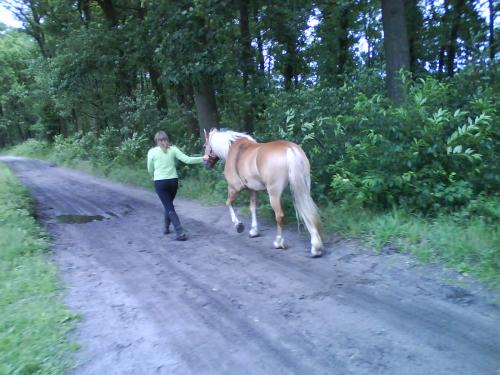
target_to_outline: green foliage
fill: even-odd
[[[114,165],[126,165],[144,159],[150,144],[146,135],[140,135],[134,132],[130,137],[124,138],[120,135],[119,131],[108,128],[103,132],[101,136],[97,136],[93,133],[76,133],[70,137],[56,136],[54,140],[52,156],[56,160],[66,165],[71,165],[82,160],[91,162],[94,166],[103,165],[110,169]]]
[[[180,194],[185,197],[193,199],[197,199],[210,204],[219,204],[227,199],[227,185],[224,178],[222,165],[218,164],[214,170],[208,170],[204,168],[192,168],[186,176],[180,179]]]
[[[36,158],[43,158],[47,157],[51,149],[51,145],[47,142],[34,139],[29,139],[13,147],[8,150],[8,153],[12,155],[24,156]]]
[[[150,3],[150,16],[148,20],[148,26],[154,29],[161,28],[162,32],[155,34],[157,45],[154,52],[155,57],[165,68],[164,75],[167,80],[176,84],[192,80],[196,82],[206,76],[216,76],[221,73],[227,61],[232,57],[219,47],[231,45],[236,37],[236,25],[228,21],[234,10],[234,4],[228,1],[200,0],[193,2],[177,2],[173,1],[155,2]]]
[[[325,195],[334,201],[343,200],[355,201],[367,207],[376,208],[388,208],[395,205],[427,213],[459,209],[481,193],[492,194],[500,183],[499,176],[495,171],[499,163],[498,154],[498,115],[496,107],[497,94],[487,86],[478,85],[475,90],[464,95],[458,91],[457,85],[463,77],[458,77],[456,82],[444,83],[431,78],[408,84],[408,100],[400,107],[391,106],[379,95],[366,96],[357,84],[345,85],[338,90],[322,89],[310,89],[279,96],[267,112],[271,126],[265,138],[285,138],[299,143],[310,157],[314,178],[314,188],[318,195]]]
[[[162,126],[163,119],[161,113],[156,107],[156,100],[152,94],[146,95],[139,95],[133,98],[127,97],[122,97],[119,106],[121,120],[120,125],[118,128],[122,137],[129,137],[138,132],[146,134],[154,134],[158,126]]]
[[[32,218],[33,204],[28,194],[2,164],[0,170],[0,311],[0,374],[23,374],[40,373],[61,374],[69,368],[67,354],[71,347],[67,338],[67,333],[73,326],[76,315],[66,310],[60,303],[60,294],[55,267],[47,261],[45,254],[48,247],[47,237]]]
[[[35,117],[32,112],[32,97],[30,92],[30,88],[33,82],[33,78],[29,73],[29,64],[34,56],[34,49],[33,42],[27,36],[20,32],[15,30],[8,30],[0,33],[0,147],[15,143],[27,138],[29,135],[29,127],[33,124]]]
[[[125,164],[143,159],[145,155],[149,145],[149,141],[146,135],[138,135],[138,133],[133,133],[132,137],[125,139],[117,149],[116,154],[114,161],[119,164]]]

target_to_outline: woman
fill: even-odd
[[[176,234],[176,239],[183,242],[187,237],[181,225],[173,204],[178,188],[178,175],[176,169],[175,163],[177,159],[187,164],[191,164],[202,163],[207,157],[191,157],[186,155],[175,146],[170,145],[167,134],[163,131],[160,131],[155,134],[154,139],[157,146],[149,150],[147,157],[147,165],[148,171],[154,181],[155,189],[165,209],[165,225],[164,234],[170,233],[170,223],[173,224]]]

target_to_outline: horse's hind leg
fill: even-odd
[[[238,219],[234,210],[232,206],[232,204],[236,198],[239,192],[235,190],[228,187],[228,197],[226,203],[230,211],[231,219],[238,233],[240,233],[244,231],[244,226],[242,222]]]
[[[269,195],[271,205],[274,211],[277,225],[277,234],[275,240],[273,244],[275,248],[280,248],[285,249],[286,247],[283,236],[282,235],[283,231],[283,227],[284,215],[281,204],[280,195]]]
[[[257,198],[257,192],[252,190],[250,190],[250,207],[252,219],[252,223],[251,228],[249,232],[249,236],[253,238],[259,236],[258,225],[256,216]]]

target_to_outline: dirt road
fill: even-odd
[[[326,255],[319,259],[308,258],[308,238],[291,226],[285,234],[290,247],[287,251],[271,249],[275,226],[263,225],[261,237],[253,239],[233,231],[226,207],[206,207],[194,202],[178,199],[177,207],[190,238],[187,242],[176,242],[161,233],[162,210],[158,199],[152,191],[118,184],[40,161],[9,157],[1,158],[32,192],[38,203],[38,216],[53,238],[53,254],[67,289],[65,303],[83,316],[74,337],[82,345],[73,374],[366,374],[497,374],[500,367],[500,333],[498,295],[471,281],[463,280],[461,286],[445,281],[458,276],[437,266],[419,266],[410,257],[389,251],[378,254],[358,244],[331,236],[327,241]],[[85,223],[76,223],[77,218],[93,220]]]

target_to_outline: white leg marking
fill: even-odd
[[[256,237],[259,235],[257,218],[256,215],[256,207],[253,205],[251,205],[251,214],[252,220],[251,229],[249,232],[250,237]]]
[[[231,215],[231,219],[234,225],[236,225],[240,222],[237,217],[233,208],[230,204],[229,206],[230,214]]]
[[[280,249],[285,249],[286,247],[283,237],[278,235],[277,237],[276,235],[275,242],[274,240],[273,244],[276,249],[282,248]]]
[[[313,230],[311,234],[311,256],[314,257],[320,257],[322,254],[322,242],[319,234],[317,230]]]

